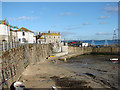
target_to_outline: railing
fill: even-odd
[[[11,49],[16,47],[21,46],[21,43],[15,42],[1,42],[0,45],[0,51],[3,51]]]

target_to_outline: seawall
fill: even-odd
[[[13,82],[17,80],[19,80],[17,79],[21,77],[20,76],[23,71],[30,63],[42,62],[46,59],[44,58],[47,58],[50,53],[52,52],[50,46],[48,45],[33,44],[29,45],[25,44],[27,45],[23,45],[19,47],[8,50],[4,52],[0,52],[1,57],[0,60],[0,73],[1,73],[0,77],[1,81],[0,79],[0,84],[1,88],[4,87],[4,88],[8,88],[12,83]]]
[[[92,52],[92,48],[90,47],[75,47],[69,46],[68,49],[68,53],[77,53],[81,54],[90,53]]]
[[[119,55],[120,53],[120,47],[103,47],[99,48],[91,47],[76,47],[68,46],[68,52],[57,53],[57,54],[58,55],[54,54],[56,57],[49,58],[49,60],[62,60],[66,62],[68,58],[75,57],[79,55],[88,54],[96,54],[100,55],[98,54],[109,55]]]
[[[88,53],[93,54],[102,54],[115,55],[119,55],[120,53],[120,47],[102,47],[98,48],[94,47],[73,47],[69,46],[68,49],[68,53],[75,53],[84,54]]]
[[[92,50],[92,54],[102,54],[115,55],[119,55],[120,53],[120,47],[102,47],[100,48],[93,48]]]
[[[3,88],[8,88],[12,83],[13,82],[19,79],[21,74],[24,70],[29,64],[39,62],[43,62],[52,52],[52,50],[50,46],[49,45],[33,44],[26,45],[28,44],[24,45],[2,52],[0,52],[0,74],[1,72],[0,79],[0,88],[5,87]],[[92,54],[90,53],[97,54],[117,54],[117,56],[120,52],[120,47],[103,47],[99,48],[87,47],[76,47],[68,46],[68,52],[69,54],[65,56],[61,56],[60,58],[55,58],[57,59],[61,59],[65,61],[66,61],[67,58],[70,58],[78,55],[87,54]]]

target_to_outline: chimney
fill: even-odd
[[[57,33],[60,34],[60,33],[61,32]]]

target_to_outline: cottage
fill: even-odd
[[[37,39],[38,44],[46,44],[45,39],[46,38],[40,37]]]
[[[18,41],[21,43],[34,43],[35,41],[34,32],[23,27],[21,28],[17,31],[18,39]]]
[[[33,36],[33,43],[36,43],[36,36]]]
[[[3,23],[7,23],[7,22],[6,18],[5,20],[1,20],[0,23],[0,42],[4,41],[9,42],[10,40],[9,41],[10,33],[10,27],[9,27]]]
[[[60,32],[59,33],[52,33],[49,30],[48,33],[42,33],[40,35],[41,36],[41,39],[44,39],[44,42],[46,42],[46,43],[53,43],[53,44],[56,44],[57,43],[57,44],[61,44],[61,35],[60,35]],[[43,40],[42,40],[43,41]]]
[[[17,43],[18,41],[18,39],[17,30],[14,30],[10,29],[10,41],[13,42]]]

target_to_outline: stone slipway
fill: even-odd
[[[62,60],[66,62],[68,58],[75,57],[79,55],[82,55],[84,53],[70,53],[66,52],[63,52],[59,53],[55,53],[50,55],[54,56],[56,57],[49,57],[46,59],[51,60]]]

